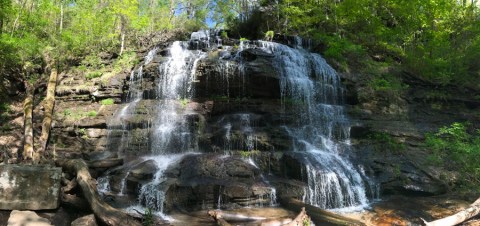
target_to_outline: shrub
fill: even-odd
[[[480,164],[480,131],[478,130],[473,134],[468,133],[468,123],[460,123],[456,122],[448,126],[441,127],[436,133],[430,133],[426,134],[425,146],[431,153],[428,159],[430,163],[435,165],[442,164],[446,167],[450,167],[451,170],[457,170],[460,174],[460,186],[471,187],[477,187],[480,183],[480,168],[478,167]]]

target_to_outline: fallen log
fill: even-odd
[[[87,165],[84,160],[78,159],[73,159],[71,160],[57,160],[56,164],[61,167],[66,171],[70,171],[76,173],[76,180],[82,191],[84,196],[87,200],[92,210],[95,215],[100,221],[106,225],[111,226],[124,225],[135,226],[139,226],[142,224],[126,213],[112,207],[103,201],[100,197],[97,191],[96,182],[91,176]]]
[[[216,221],[218,226],[232,226],[228,221],[239,222],[254,222],[248,225],[271,226],[294,226],[303,225],[307,222],[311,222],[309,217],[306,213],[305,208],[302,208],[299,214],[293,220],[289,218],[269,219],[262,217],[252,215],[248,214],[244,215],[245,214],[235,214],[224,212],[220,210],[211,210],[207,213]]]
[[[430,222],[428,222],[422,219],[425,225],[428,226],[451,226],[459,224],[479,214],[480,214],[480,198],[479,198],[466,209],[459,212],[455,214]]]
[[[283,207],[291,210],[296,212],[301,211],[302,208],[305,208],[315,225],[320,225],[324,226],[329,225],[333,226],[346,225],[352,225],[365,226],[365,224],[357,220],[349,218],[324,210],[312,205],[306,204],[297,199],[291,198],[280,198],[279,200]]]
[[[218,226],[233,226],[227,222],[227,221],[223,219],[220,211],[216,211],[210,210],[212,211],[208,211],[208,214],[216,221]]]
[[[264,220],[268,219],[264,217],[260,217],[247,214],[234,214],[226,212],[219,210],[210,210],[212,211],[208,211],[208,214],[213,217],[213,216],[220,217],[225,220],[228,221],[241,222],[258,221]]]
[[[301,212],[297,215],[293,221],[288,223],[289,224],[285,224],[285,226],[295,226],[306,225],[311,225],[311,220],[307,214],[306,213],[305,207],[302,207],[302,208]]]
[[[112,159],[107,159],[91,161],[87,162],[87,165],[91,168],[109,168],[117,166],[122,165],[124,161],[122,158],[110,158]]]

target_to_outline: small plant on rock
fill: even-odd
[[[270,30],[266,32],[265,35],[264,39],[267,41],[272,41],[272,40],[274,36],[274,31]]]

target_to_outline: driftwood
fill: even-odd
[[[84,196],[87,200],[92,210],[95,215],[100,221],[106,225],[111,226],[123,225],[134,226],[139,226],[142,224],[137,221],[126,213],[112,207],[103,201],[100,197],[97,191],[96,185],[96,181],[92,178],[89,172],[87,164],[83,160],[79,159],[75,159],[71,160],[59,160],[55,163],[66,171],[76,172],[76,180],[82,191]]]
[[[305,208],[302,208],[299,214],[293,220],[288,218],[270,219],[263,217],[254,216],[250,215],[234,214],[224,212],[220,210],[214,210],[208,211],[208,214],[216,221],[218,226],[233,226],[228,221],[240,222],[253,222],[257,221],[259,226],[300,226],[305,224],[305,222],[310,222],[310,219],[306,213]],[[248,225],[253,225],[252,223]]]
[[[365,224],[359,221],[336,214],[319,208],[312,205],[306,204],[296,199],[292,198],[280,198],[280,202],[282,206],[293,211],[299,211],[304,207],[308,213],[311,219],[316,225],[330,225],[334,226],[341,225],[349,225],[364,226]]]
[[[428,226],[451,226],[459,224],[479,214],[480,214],[480,198],[479,198],[466,209],[459,212],[450,216],[430,222],[428,222],[422,219],[423,220],[425,225]]]

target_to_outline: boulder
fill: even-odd
[[[134,177],[136,178],[145,180],[152,179],[154,175],[158,169],[157,164],[154,160],[148,160],[146,161],[141,163],[133,167],[130,171],[129,177],[130,176]]]
[[[75,220],[71,223],[71,226],[96,226],[98,225],[96,221],[95,216],[92,214],[85,216],[79,218]]]
[[[0,166],[0,209],[10,210],[17,209],[21,210],[26,209],[35,210],[54,209],[58,208],[60,201],[59,196],[60,192],[61,168],[53,167],[10,165]]]
[[[35,212],[31,211],[23,211],[13,210],[10,215],[9,219],[8,220],[7,226],[53,226],[50,222],[50,221],[37,215]]]

